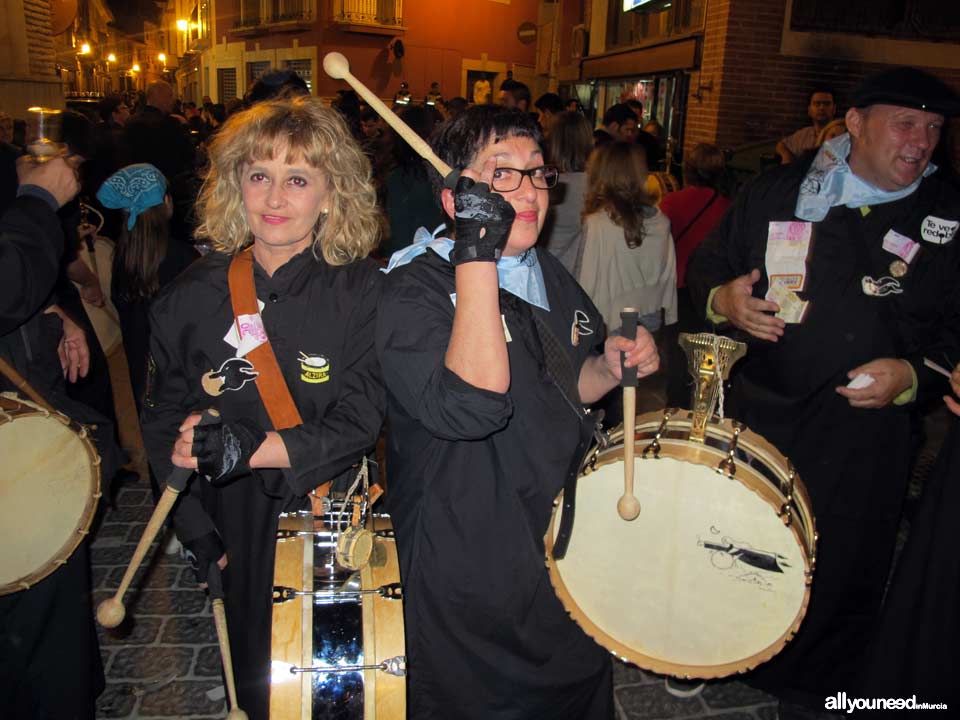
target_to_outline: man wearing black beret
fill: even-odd
[[[810,606],[797,636],[780,655],[747,678],[782,699],[779,718],[810,717],[829,708],[827,698],[845,690],[856,698],[854,682],[883,593],[911,462],[912,408],[925,397],[944,395],[947,381],[925,365],[925,358],[950,369],[960,360],[960,289],[957,230],[960,225],[960,196],[930,161],[946,116],[960,112],[960,98],[937,78],[914,68],[891,68],[863,81],[845,118],[849,131],[793,164],[768,171],[742,192],[715,232],[692,257],[687,277],[695,302],[713,322],[728,324],[745,335],[750,351],[736,368],[726,412],[767,438],[792,460],[812,498],[819,538]]]

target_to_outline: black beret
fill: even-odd
[[[880,72],[866,78],[854,92],[851,105],[860,109],[875,104],[886,104],[923,110],[948,116],[960,114],[960,96],[938,78],[922,70],[910,67],[895,67]]]

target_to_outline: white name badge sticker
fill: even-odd
[[[928,216],[922,221],[921,228],[921,235],[923,239],[934,244],[943,245],[949,243],[954,237],[960,224],[960,221],[954,220],[948,220],[932,216]]]

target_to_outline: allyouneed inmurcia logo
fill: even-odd
[[[848,696],[846,692],[840,692],[833,696],[828,696],[825,700],[825,710],[835,712],[843,712],[850,714],[858,710],[948,710],[947,703],[918,702],[915,694],[908,698],[853,698]]]

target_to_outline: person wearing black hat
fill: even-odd
[[[911,68],[894,68],[867,79],[857,91],[845,119],[850,132],[828,141],[817,152],[764,174],[740,195],[715,232],[697,249],[686,274],[695,305],[712,321],[745,338],[750,349],[738,365],[727,398],[727,412],[770,441],[793,462],[811,497],[820,539],[808,613],[796,637],[780,655],[748,676],[750,682],[776,694],[781,700],[780,718],[809,717],[810,710],[824,711],[825,698],[853,687],[883,593],[911,461],[912,407],[927,397],[944,395],[946,381],[925,365],[925,357],[951,368],[960,357],[960,276],[956,236],[960,221],[960,195],[929,162],[946,115],[960,112],[960,97],[930,74]]]

